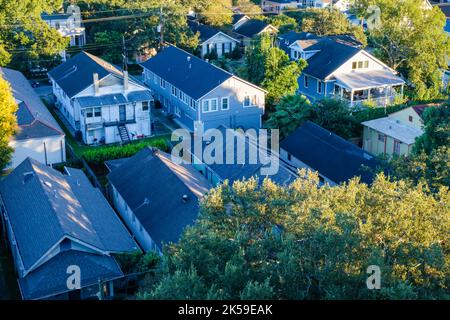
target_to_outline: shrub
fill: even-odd
[[[121,146],[121,145],[106,146],[94,148],[89,150],[85,151],[82,156],[88,163],[98,165],[103,163],[108,160],[124,158],[130,157],[146,147],[154,147],[159,149],[163,151],[168,151],[168,146],[164,138],[160,138],[158,139],[146,140]]]

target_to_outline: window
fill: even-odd
[[[177,90],[173,85],[171,88],[171,92],[173,96],[177,96]]]
[[[352,62],[352,69],[354,70],[356,69],[369,68],[369,61],[367,60],[363,61],[356,61]]]
[[[161,77],[160,79],[160,86],[165,89],[166,88],[166,84],[165,79],[164,81]]]
[[[309,82],[309,77],[305,75],[304,78],[304,87],[307,88],[308,88]]]
[[[353,70],[357,69],[357,62],[356,61],[352,63],[352,68]]]
[[[183,101],[184,99],[184,93],[182,91],[178,90],[178,95],[179,99]]]
[[[142,101],[142,111],[148,111],[149,109],[149,103],[148,101],[144,101],[143,103]]]
[[[218,109],[218,100],[216,99],[211,99],[211,110],[209,111],[217,111]]]
[[[252,97],[251,104],[252,102],[252,106],[257,106],[258,104],[257,100],[257,96],[255,95],[253,95]]]
[[[369,68],[369,61],[367,60],[368,61],[364,61],[364,68]]]
[[[190,107],[195,110],[196,110],[196,101],[194,99],[190,99]]]
[[[245,95],[244,100],[243,106],[246,107],[250,107],[251,99],[250,101],[250,96],[246,96]]]
[[[394,154],[398,155],[400,154],[400,150],[401,142],[397,140],[395,140],[394,143]]]
[[[358,64],[358,68],[363,68],[363,61],[359,61]]]
[[[208,100],[203,100],[203,111],[204,113],[216,111],[218,110],[218,99],[206,99]]]
[[[378,139],[379,141],[384,143],[385,141],[385,136],[382,134],[378,134]]]
[[[158,82],[158,77],[155,73],[154,75],[154,83],[157,84]]]
[[[317,86],[317,93],[321,94],[323,91],[323,82],[319,80],[318,79]]]
[[[409,116],[409,122],[413,122],[413,117],[411,116]]]
[[[101,108],[95,108],[94,111],[94,116],[96,117],[100,117],[102,116],[102,112]]]
[[[210,111],[209,106],[210,108],[210,101],[208,100],[204,100],[203,103],[203,112],[208,112]]]
[[[227,97],[225,97],[221,99],[221,110],[228,110],[229,108],[229,98]]]
[[[93,109],[91,108],[87,109],[86,110],[86,117],[89,118],[93,117]]]

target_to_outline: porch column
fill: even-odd
[[[390,91],[391,93],[392,87],[386,87],[385,90],[386,88],[385,93],[385,103],[384,101],[385,107],[387,106],[388,98],[388,91]]]
[[[402,84],[401,87],[401,96],[403,99],[404,91],[404,84]]]
[[[371,88],[369,88],[368,91],[368,96],[367,100],[370,101],[371,97]]]
[[[351,93],[350,102],[351,107],[353,107],[354,97],[354,91],[355,90],[351,89]]]

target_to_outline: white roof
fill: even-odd
[[[423,134],[423,130],[405,124],[387,117],[381,118],[364,122],[361,124],[382,133],[393,138],[409,145],[413,144],[415,141],[415,139]]]
[[[405,81],[393,73],[389,71],[379,70],[372,70],[374,71],[360,72],[353,72],[349,73],[335,74],[334,76],[339,83],[349,89],[365,89],[377,87],[396,85],[400,85],[405,83]]]

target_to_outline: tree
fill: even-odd
[[[338,10],[332,9],[328,10],[316,9],[309,9],[306,14],[302,22],[301,28],[303,32],[308,32],[323,36],[334,35],[353,34],[357,40],[363,44],[363,46],[367,45],[367,39],[362,28],[362,27],[353,25],[343,13]]]
[[[434,6],[432,10],[424,10],[422,1],[412,0],[404,0],[400,7],[397,0],[356,0],[355,3],[360,12],[367,18],[374,14],[367,10],[370,5],[375,5],[381,10],[379,27],[369,28],[369,42],[376,48],[375,55],[391,67],[398,70],[407,77],[412,88],[412,97],[419,100],[426,100],[440,97],[442,88],[441,69],[447,68],[447,58],[450,53],[450,40],[444,29],[445,17],[438,6]]]
[[[213,0],[215,1],[210,1],[207,5],[200,9],[199,12],[201,19],[204,23],[215,26],[222,26],[231,24],[232,20],[233,13],[232,8],[232,0]]]
[[[270,24],[277,28],[278,29],[280,34],[282,34],[287,33],[287,32],[296,30],[298,26],[298,22],[295,19],[284,14],[278,14],[276,15],[268,16],[265,20]]]
[[[312,105],[304,96],[295,95],[284,97],[276,107],[274,112],[270,116],[266,126],[272,129],[279,129],[281,138],[287,137],[291,133],[305,121],[309,120],[338,135],[346,139],[348,139],[359,135],[361,130],[360,126],[345,102],[333,99],[325,99],[317,102]]]
[[[424,134],[418,138],[414,146],[414,153],[418,154],[423,151],[429,155],[433,149],[434,150],[441,146],[446,146],[450,147],[450,104],[444,104],[446,105],[426,108],[423,114],[424,130]]]
[[[272,45],[272,39],[269,34],[263,33],[254,47],[247,50],[246,55],[246,62],[248,78],[250,82],[261,86],[268,91],[267,98],[267,102],[270,106],[275,104],[284,96],[294,94],[298,88],[298,78],[303,70],[306,66],[306,61],[302,59],[298,61],[291,61],[286,53],[282,50]]]
[[[266,124],[268,128],[280,130],[280,138],[284,138],[296,130],[303,122],[312,118],[313,108],[309,100],[305,96],[299,95],[290,95],[282,98],[280,102],[276,105],[275,110],[270,116],[270,117]]]
[[[138,298],[179,299],[354,299],[448,299],[449,252],[445,249],[449,226],[450,196],[446,189],[435,195],[428,194],[424,185],[414,186],[403,181],[392,182],[382,175],[377,176],[372,186],[360,183],[357,179],[336,187],[320,187],[318,175],[302,170],[299,178],[289,186],[279,186],[266,179],[261,185],[254,179],[236,182],[232,186],[226,183],[212,190],[201,203],[201,211],[198,223],[186,229],[179,243],[166,247],[164,264],[157,285],[142,286]],[[380,266],[382,277],[380,290],[367,290],[367,268],[371,265]]]
[[[424,112],[423,118],[424,124],[424,134],[416,139],[412,153],[408,156],[394,157],[389,164],[393,176],[398,179],[407,179],[416,184],[421,182],[426,183],[431,187],[432,191],[436,192],[443,186],[450,188],[450,108],[448,104],[427,108]]]
[[[55,0],[51,1],[41,0],[25,0],[21,1],[3,0],[0,9],[0,64],[4,66],[9,64],[13,67],[24,71],[34,65],[49,67],[58,62],[59,53],[67,47],[69,43],[69,39],[62,37],[57,31],[42,20],[41,14],[45,12],[51,13],[62,7],[62,0]]]
[[[17,105],[13,96],[9,83],[0,76],[0,170],[5,168],[6,165],[10,162],[13,150],[9,145],[10,138],[14,133],[16,129],[17,124],[17,120],[15,114],[17,109]]]

